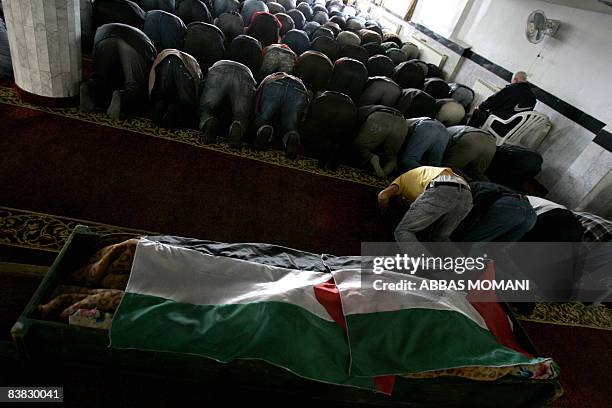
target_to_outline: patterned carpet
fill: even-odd
[[[81,224],[89,226],[93,231],[105,234],[125,232],[141,234],[155,234],[154,232],[150,232],[108,225],[95,222],[4,207],[0,207],[0,245],[12,246],[33,249],[43,251],[59,252],[69,236],[71,231],[76,225]],[[606,330],[612,330],[612,309],[605,306],[592,307],[576,302],[569,303],[538,303],[532,313],[528,316],[518,316],[521,320],[571,326],[585,327]]]
[[[289,160],[284,157],[284,152],[274,150],[262,151],[257,151],[246,148],[239,150],[230,148],[228,144],[222,142],[209,145],[205,145],[198,140],[201,132],[191,129],[166,130],[155,126],[150,119],[135,117],[122,120],[113,120],[103,112],[91,113],[83,113],[77,108],[49,108],[30,104],[21,100],[12,88],[0,85],[0,103],[31,109],[64,117],[134,132],[203,148],[231,155],[243,157],[258,161],[334,178],[377,187],[385,187],[389,184],[388,180],[379,179],[362,170],[346,166],[342,166],[336,171],[323,170],[318,168],[316,159],[301,157],[297,160]]]
[[[6,207],[0,207],[0,245],[4,245],[38,250],[43,251],[59,252],[64,245],[74,227],[79,224],[88,226],[93,231],[100,234],[123,233],[150,234],[152,235],[157,233],[107,225],[95,222],[15,209]]]

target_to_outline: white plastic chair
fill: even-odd
[[[552,125],[548,116],[536,111],[528,111],[518,113],[510,118],[505,120],[493,115],[489,116],[482,128],[495,136],[497,145],[508,144],[520,145],[533,150],[537,150],[550,131]],[[495,132],[492,127],[493,123],[498,122],[502,124],[507,124],[514,121],[520,117],[520,120],[512,129],[502,136]]]

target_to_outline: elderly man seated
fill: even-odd
[[[527,74],[522,71],[518,71],[514,75],[510,84],[481,103],[474,112],[468,124],[475,127],[479,127],[483,125],[488,116],[492,114],[502,119],[508,119],[516,114],[521,112],[534,110],[536,104],[536,100],[535,96],[531,90],[527,78]]]

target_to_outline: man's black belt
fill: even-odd
[[[428,186],[428,188],[434,188],[440,186],[451,186],[456,187],[460,189],[463,188],[467,190],[471,189],[466,185],[462,183],[446,181],[432,181]]]

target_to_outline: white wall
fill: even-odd
[[[543,1],[523,0],[474,0],[469,15],[461,27],[456,30],[457,37],[471,46],[475,52],[511,71],[527,70],[531,82],[606,123],[612,123],[612,81],[610,77],[612,70],[612,15],[599,13],[552,4]],[[561,29],[555,38],[547,38],[541,44],[531,44],[526,39],[524,33],[527,17],[535,9],[542,9],[549,18],[561,20]]]
[[[448,38],[452,37],[456,26],[463,13],[468,0],[430,0],[428,1],[419,1],[413,15],[412,20],[427,27],[438,34]]]
[[[453,30],[452,40],[472,46],[474,52],[511,71],[527,70],[531,82],[609,125],[612,121],[612,15],[571,8],[541,1],[523,0],[467,0],[462,14]],[[612,219],[612,153],[593,142],[595,134],[539,101],[535,109],[548,115],[553,123],[553,129],[539,150],[544,158],[543,170],[538,178],[550,191],[548,198],[573,208],[589,210]],[[504,86],[506,82],[474,62],[462,58],[430,37],[426,43],[449,56],[445,69],[448,79],[472,86],[478,77],[499,86]],[[524,31],[528,15],[535,9],[543,9],[549,18],[561,20],[561,29],[556,38],[547,38],[541,44],[531,44],[525,39]],[[414,33],[419,37],[427,37],[404,22],[402,26],[401,37],[407,42]],[[423,7],[419,13],[427,12],[435,18],[436,8]],[[436,4],[439,0],[419,0],[424,3]],[[418,20],[423,21],[429,18],[420,13]],[[455,0],[458,5],[464,4],[464,0]]]

